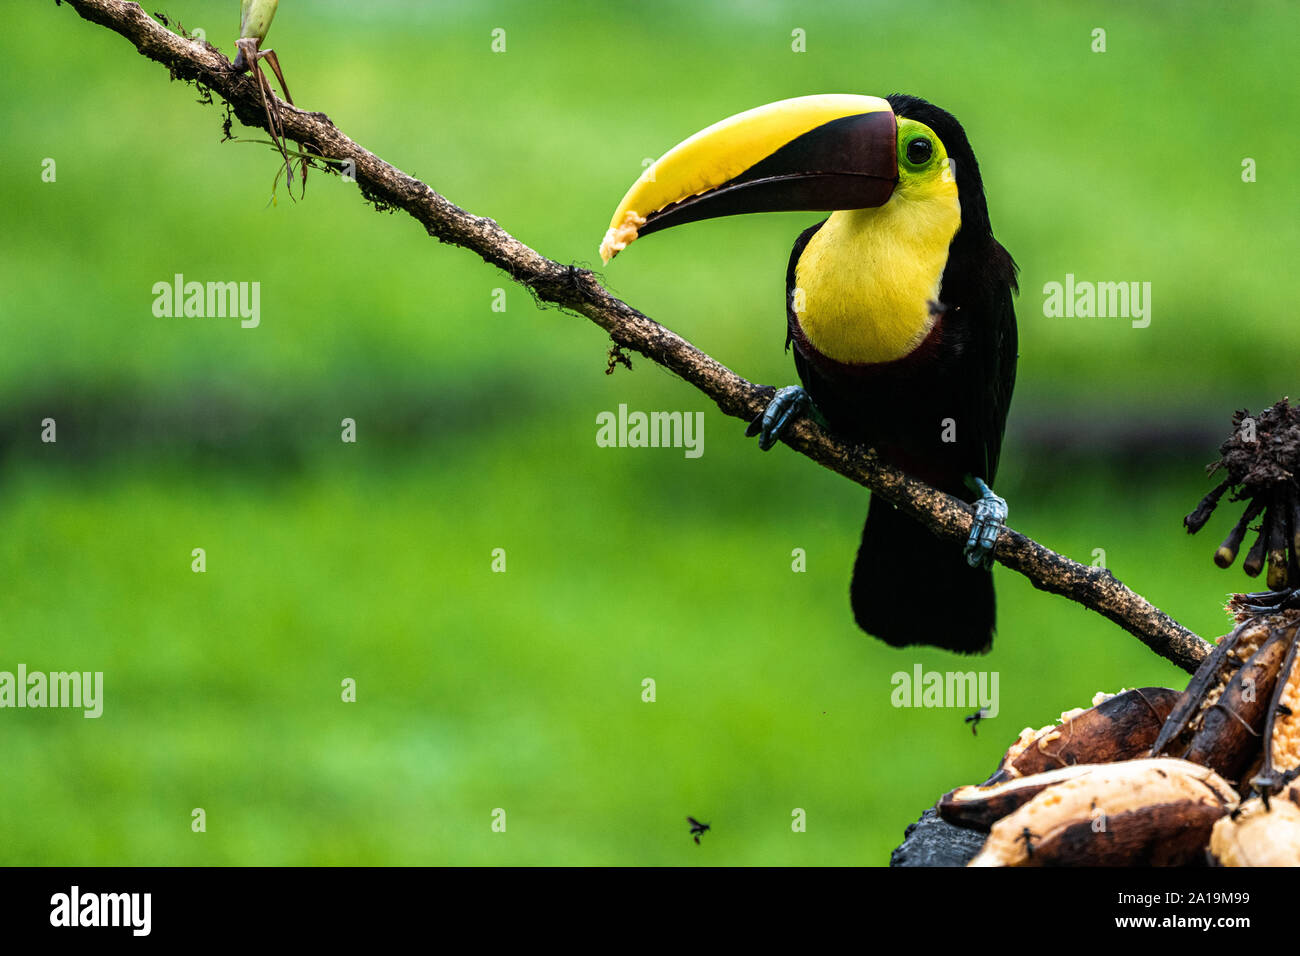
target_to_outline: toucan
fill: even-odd
[[[600,248],[605,263],[639,236],[707,218],[768,211],[817,211],[831,214],[797,236],[786,272],[786,342],[802,385],[782,388],[746,431],[767,451],[795,416],[811,415],[844,439],[867,446],[904,471],[975,506],[966,546],[940,539],[880,496],[872,497],[849,589],[857,625],[893,646],[926,644],[964,653],[984,653],[992,644],[996,620],[991,568],[993,547],[1007,515],[1006,501],[992,491],[1019,358],[1014,305],[1017,266],[992,233],[979,167],[962,126],[951,114],[916,96],[829,94],[785,99],[723,119],[672,148],[644,172],[622,199]]]

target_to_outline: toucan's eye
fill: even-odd
[[[906,157],[908,162],[915,166],[921,166],[928,162],[932,156],[933,148],[931,141],[925,137],[917,137],[909,142],[906,147]]]

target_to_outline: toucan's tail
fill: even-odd
[[[852,577],[851,600],[856,621],[863,630],[895,647],[922,643],[963,653],[983,653],[991,646],[995,625],[995,600],[991,570],[969,567],[960,544],[938,538],[883,498],[873,495]]]

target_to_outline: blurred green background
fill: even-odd
[[[267,204],[278,159],[268,147],[221,143],[221,113],[118,37],[47,1],[8,9],[0,81],[0,323],[0,669],[104,670],[106,707],[99,721],[68,711],[0,710],[0,861],[23,864],[884,864],[908,824],[946,788],[985,777],[1015,733],[1121,685],[1182,685],[1186,677],[1108,621],[999,568],[1000,634],[987,659],[887,648],[854,629],[846,592],[867,493],[783,448],[764,456],[694,390],[648,362],[605,376],[606,336],[585,320],[546,310],[468,252],[432,243],[408,217],[377,215],[340,179],[315,175],[302,202]],[[1012,526],[1087,563],[1100,548],[1113,572],[1201,635],[1223,632],[1222,597],[1247,581],[1210,563],[1227,515],[1190,540],[1179,521],[1209,486],[1203,474],[1236,406],[1258,410],[1292,388],[1300,337],[1289,290],[1297,244],[1297,16],[1290,5],[943,3],[357,3],[286,0],[269,36],[300,106],[323,110],[355,140],[554,258],[592,265],[611,211],[647,159],[722,116],[777,99],[816,92],[919,93],[962,119],[981,161],[996,234],[1021,263],[1021,366],[998,490],[1010,499]],[[613,290],[752,380],[787,385],[795,372],[782,348],[784,266],[793,237],[818,216],[783,214],[703,223],[649,240],[603,271]],[[925,669],[998,671],[1002,712],[972,736],[957,710],[891,708],[891,673]],[[597,449],[595,416],[618,407],[705,412],[704,456],[688,461],[678,449]],[[234,319],[154,318],[151,287],[173,277],[261,282],[261,327],[245,331]],[[1152,282],[1152,322],[1043,318],[1043,283],[1077,278]],[[234,55],[235,0],[162,0],[150,5]],[[699,848],[686,833],[687,813],[714,824]],[[58,443],[39,442],[44,417],[58,420]],[[357,419],[358,443],[339,441],[342,418]],[[808,572],[791,574],[791,549],[807,550]],[[340,702],[342,679],[357,680],[358,703]],[[207,810],[207,833],[190,832],[193,807]],[[1242,183],[1242,158],[1258,161],[1258,182]],[[506,549],[507,573],[490,572],[492,549]],[[194,547],[207,549],[207,573],[190,571]],[[792,809],[807,811],[807,833],[791,833]],[[657,680],[657,702],[641,702],[644,677]],[[57,182],[41,182],[42,159],[57,161]],[[506,30],[506,53],[491,53],[492,29]],[[1090,51],[1095,27],[1107,30],[1107,52]],[[791,52],[793,29],[806,30],[807,53]],[[496,807],[507,811],[506,833],[489,828]]]

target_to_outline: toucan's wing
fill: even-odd
[[[1016,266],[1010,255],[995,240],[991,240],[992,253],[989,271],[995,287],[989,299],[989,312],[978,319],[986,328],[974,330],[973,342],[977,343],[974,366],[984,378],[977,389],[980,400],[980,433],[982,437],[984,475],[977,475],[991,484],[995,479],[1015,380],[1018,355],[1018,334],[1013,301]]]

